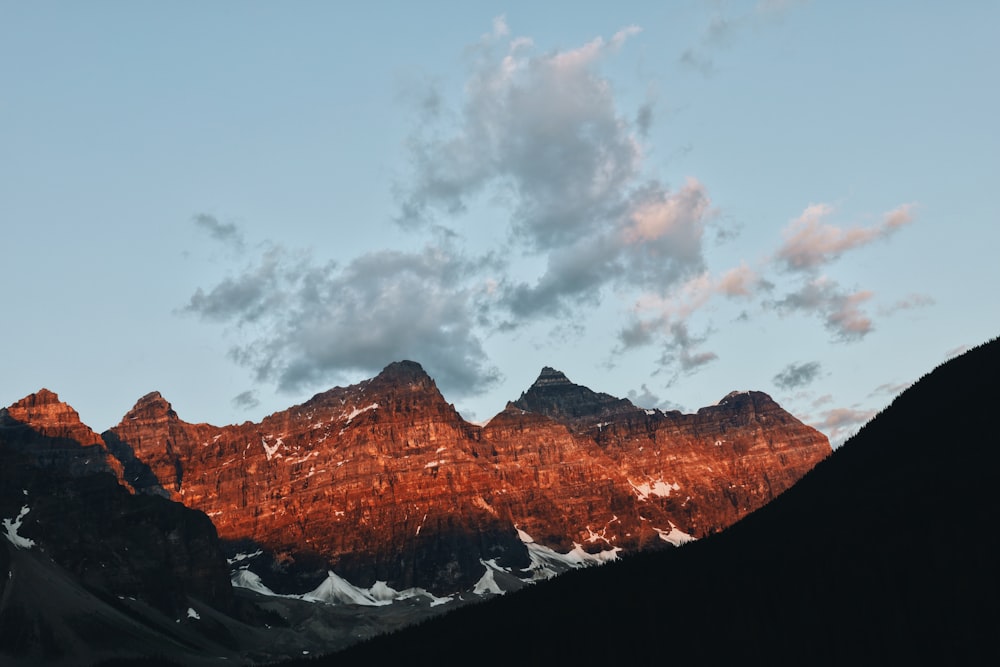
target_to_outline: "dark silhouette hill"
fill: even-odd
[[[996,339],[938,367],[906,391],[849,441],[773,502],[721,533],[673,551],[637,554],[605,567],[573,572],[514,594],[456,612],[326,657],[286,664],[372,665],[400,662],[489,665],[515,661],[526,664],[586,663],[725,664],[867,665],[872,664],[1000,664],[1000,539],[997,528],[1000,511],[998,411],[1000,404],[1000,340]]]

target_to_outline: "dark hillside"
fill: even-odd
[[[433,660],[435,664],[484,664],[586,661],[718,664],[733,660],[750,660],[757,664],[1000,664],[1000,539],[996,525],[1000,517],[1000,441],[995,424],[1000,406],[1000,341],[995,340],[942,365],[905,392],[852,439],[771,504],[722,533],[672,552],[635,555],[616,565],[572,573],[499,600],[463,610],[323,659],[293,664],[388,664],[396,660]]]

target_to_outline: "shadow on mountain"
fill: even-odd
[[[1000,541],[996,526],[1000,511],[996,481],[1000,450],[995,423],[1000,372],[1000,340],[996,339],[938,367],[905,392],[842,447],[772,503],[722,533],[671,552],[639,554],[602,568],[573,572],[517,593],[372,640],[328,657],[285,664],[377,664],[430,659],[436,664],[498,664],[516,658],[527,663],[578,661],[721,663],[740,660],[763,664],[1000,664],[1000,646],[995,637],[1000,624]]]

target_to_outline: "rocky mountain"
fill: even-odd
[[[158,392],[143,397],[118,425],[102,436],[121,463],[126,482],[139,491],[162,494],[206,513],[244,566],[269,590],[302,595],[336,575],[365,590],[379,583],[397,591],[418,587],[438,596],[473,589],[500,591],[551,573],[551,562],[540,561],[541,548],[579,561],[610,559],[616,552],[663,548],[718,531],[780,494],[831,451],[826,437],[787,414],[764,393],[735,393],[693,415],[645,409],[574,384],[559,372],[546,367],[530,390],[482,427],[465,422],[418,364],[408,361],[393,363],[373,379],[348,387],[337,387],[257,423],[221,427],[184,422]]]
[[[77,664],[105,655],[120,655],[122,650],[146,650],[155,639],[174,650],[212,643],[201,633],[173,627],[189,620],[190,613],[211,608],[223,613],[233,611],[233,597],[227,565],[214,526],[204,514],[160,497],[136,495],[122,477],[123,468],[98,435],[80,422],[78,414],[45,389],[0,411],[0,511],[4,539],[0,539],[0,664]],[[154,619],[160,619],[168,634],[156,633]],[[199,629],[211,633],[214,628],[206,624]]]
[[[579,655],[594,663],[826,665],[1000,665],[1000,567],[1000,537],[994,528],[1000,509],[995,480],[1000,454],[994,423],[1000,370],[1000,338],[944,364],[914,384],[841,447],[780,497],[721,533],[669,552],[646,552],[605,567],[581,570],[308,663],[298,660],[291,665],[393,664],[422,655],[434,656],[435,665],[498,665],[510,662],[508,652],[490,649],[501,637],[534,664],[554,664]],[[734,401],[741,405],[733,427],[750,415],[778,417],[761,396],[740,394],[712,409],[712,413]]]

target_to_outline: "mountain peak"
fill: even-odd
[[[31,394],[16,402],[4,410],[6,418],[28,425],[49,437],[63,437],[75,439],[82,445],[103,444],[98,435],[87,426],[83,424],[77,411],[69,405],[59,399],[58,395],[48,389],[42,388],[38,392]]]
[[[402,360],[393,362],[386,366],[379,375],[379,377],[407,380],[411,381],[418,380],[429,380],[430,377],[419,363],[409,360]]]
[[[41,388],[40,390],[25,397],[15,403],[10,407],[25,408],[54,405],[62,403],[57,394],[45,388]]]
[[[157,391],[153,391],[141,397],[123,419],[123,421],[134,420],[138,418],[177,418],[177,414],[173,409],[171,404]]]
[[[529,389],[511,404],[520,409],[544,415],[559,421],[594,418],[625,410],[636,409],[628,400],[593,391],[587,387],[575,384],[568,379],[565,374],[551,367],[546,366]]]
[[[555,386],[574,386],[564,373],[551,367],[545,366],[542,369],[538,377],[532,387]]]

